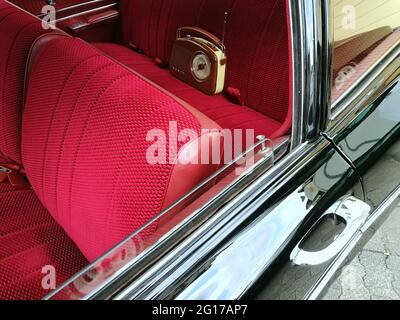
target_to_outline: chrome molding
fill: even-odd
[[[366,221],[371,210],[370,206],[361,200],[352,196],[348,196],[343,199],[340,199],[327,210],[298,244],[292,252],[290,258],[295,265],[304,266],[302,265],[313,266],[321,265],[335,258],[347,244],[353,236],[361,227]],[[301,246],[310,235],[323,220],[329,216],[335,216],[336,219],[339,218],[345,223],[346,227],[334,240],[329,246],[322,250],[313,252],[307,251],[301,248]]]
[[[288,1],[289,7],[291,40],[292,70],[292,107],[293,111],[292,118],[292,136],[291,141],[292,149],[301,144],[304,139],[304,131],[303,126],[298,124],[303,123],[304,110],[303,93],[305,90],[305,75],[303,71],[305,62],[304,55],[305,57],[305,45],[303,40],[304,36],[304,17],[299,14],[300,11],[299,2],[294,0],[292,1]]]
[[[310,139],[314,139],[319,135],[320,129],[325,127],[329,115],[330,105],[330,90],[325,89],[330,87],[332,75],[331,65],[332,57],[332,28],[331,24],[323,23],[331,13],[328,0],[319,1],[299,0],[289,0],[289,11],[291,22],[293,69],[293,123],[292,146],[294,147]]]
[[[390,49],[387,54],[383,56],[372,65],[361,78],[352,85],[331,107],[331,114],[330,121],[337,122],[341,115],[348,112],[350,102],[356,100],[356,98],[362,95],[368,88],[375,78],[384,73],[390,64],[394,63],[400,54],[400,41]],[[369,92],[368,95],[374,94],[373,92]]]
[[[389,87],[392,81],[393,80],[400,75],[400,42],[389,54],[382,58],[369,75],[362,80],[352,91],[337,104],[326,132],[333,138],[342,131],[346,129],[361,112],[374,100],[385,87]]]
[[[115,7],[118,5],[116,3],[112,3],[114,4],[111,4],[93,9],[81,12],[68,16],[56,20],[56,23],[58,23],[66,20],[84,15],[90,13],[94,13],[103,10]]]
[[[58,12],[62,12],[68,10],[75,9],[80,7],[94,4],[103,2],[106,0],[93,0],[84,2],[78,4],[63,8],[59,10],[56,11]],[[116,2],[112,4],[117,6],[118,2]]]
[[[333,60],[333,42],[334,40],[333,11],[330,4],[330,0],[322,0],[320,3],[321,21],[319,25],[321,30],[319,32],[322,36],[322,43],[323,43],[320,63],[322,64],[320,67],[322,71],[320,88],[321,92],[321,111],[320,128],[323,132],[327,126],[331,117],[331,90],[333,78],[333,68],[332,64]]]
[[[211,252],[216,249],[244,222],[273,194],[287,181],[288,177],[292,176],[311,163],[316,155],[329,146],[329,142],[322,139],[312,144],[305,144],[297,149],[268,173],[262,177],[224,208],[218,212],[208,221],[164,257],[117,295],[114,299],[142,299],[175,298],[183,288],[181,280],[190,274],[192,266],[201,261]],[[258,277],[260,273],[253,273],[249,283],[241,283],[240,288],[245,288]],[[238,298],[245,292],[232,291],[230,296],[225,298],[233,299]],[[270,259],[266,259],[264,263],[269,263]],[[191,276],[193,281],[197,274]]]

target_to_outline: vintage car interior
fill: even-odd
[[[0,0],[0,299],[41,299],[51,292],[42,285],[43,266],[53,266],[57,271],[56,288],[121,242],[136,230],[140,230],[140,239],[134,238],[136,254],[145,249],[236,177],[237,161],[251,149],[256,151],[254,158],[284,141],[287,146],[296,127],[293,123],[292,43],[287,0],[190,0],[190,7],[187,0],[63,0]],[[367,49],[373,52],[379,42],[393,33],[392,29],[383,28],[372,31],[376,39],[369,44],[359,38],[345,38],[335,44],[335,52],[338,58],[334,70],[335,76],[342,73],[349,61],[364,58]],[[148,163],[149,133],[155,129],[171,133],[171,123],[177,125],[172,130],[175,135],[189,129],[196,134],[196,138],[180,137],[174,148],[170,135],[165,141],[169,146],[155,156],[171,160],[164,163]],[[198,159],[204,155],[204,150],[208,150],[205,163],[197,161],[184,163],[183,158]],[[48,5],[54,6],[56,23],[52,28]],[[274,155],[272,162],[280,160],[290,147]],[[83,293],[68,292],[64,299],[79,298]],[[242,135],[236,136],[234,132],[251,132],[251,142]],[[339,87],[332,95],[337,98],[346,88]],[[353,56],[348,56],[348,45],[359,48],[351,51]],[[229,140],[221,132],[231,132],[233,138]],[[221,151],[221,145],[230,146],[229,152]],[[169,212],[159,219],[158,214],[164,211]],[[123,251],[120,257],[122,261],[127,253]],[[217,153],[219,159],[210,158]]]
[[[49,293],[41,285],[43,265],[51,265],[57,268],[57,286],[103,254],[219,169],[224,160],[209,164],[178,164],[151,165],[146,162],[146,133],[153,128],[168,129],[169,121],[177,122],[178,131],[189,127],[201,135],[201,129],[214,129],[202,135],[201,143],[178,142],[178,158],[184,149],[193,149],[195,156],[200,152],[203,142],[219,136],[221,129],[253,129],[255,137],[261,135],[273,140],[289,134],[291,128],[289,43],[286,1],[242,0],[194,0],[188,7],[185,0],[157,1],[131,0],[111,1],[55,1],[58,29],[43,29],[42,22],[44,1],[4,1],[0,2],[1,130],[0,238],[0,299],[40,299]],[[207,92],[203,85],[196,87],[180,79],[170,71],[171,57],[178,63],[185,58],[184,47],[177,57],[172,55],[178,29],[186,27],[190,30],[178,30],[208,39],[214,52],[222,48],[227,57],[216,63],[226,64],[226,79],[220,92]],[[155,222],[146,231],[146,239],[170,221]],[[213,179],[212,185],[220,183],[221,178]]]

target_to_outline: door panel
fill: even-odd
[[[207,258],[197,262],[189,273],[176,284],[164,289],[162,293],[148,292],[146,297],[161,299],[173,298],[178,299],[235,299],[245,297],[253,297],[260,292],[282,292],[280,282],[276,291],[270,288],[268,277],[272,275],[276,278],[286,279],[286,275],[280,275],[275,272],[277,266],[288,266],[287,276],[297,278],[305,269],[299,266],[294,268],[290,260],[290,255],[296,244],[300,240],[319,217],[335,202],[342,197],[349,194],[360,196],[359,176],[342,158],[327,141],[323,141],[326,147],[324,151],[320,153],[294,176],[290,176],[274,195],[253,215],[258,218],[253,218],[238,230],[216,251],[210,254]],[[312,279],[307,279],[308,283],[288,281],[297,287],[290,287],[290,292],[301,289],[297,296],[305,295],[313,284]],[[318,278],[317,271],[322,269],[320,267],[307,272],[316,274],[315,282]],[[263,298],[271,298],[262,293],[258,297]]]
[[[314,265],[303,263],[296,265],[296,253],[301,246],[305,251],[314,252],[317,257],[319,252],[326,252],[327,248],[333,245],[335,239],[346,227],[334,218],[321,221],[311,228],[316,221],[315,219],[325,214],[329,216],[336,212],[337,208],[347,196],[353,196],[359,199],[363,198],[362,188],[359,182],[353,177],[358,177],[351,167],[338,153],[334,152],[329,159],[321,165],[301,187],[307,199],[304,204],[306,208],[312,204],[308,212],[311,218],[307,223],[299,224],[297,229],[293,229],[293,234],[288,238],[288,242],[280,257],[275,262],[251,293],[258,299],[276,300],[287,299],[304,299],[323,276],[325,272],[334,261],[338,253],[331,256],[324,263],[320,261]],[[288,202],[294,194],[283,200]],[[275,213],[281,215],[279,207]],[[306,237],[308,230],[314,230]],[[302,205],[297,208],[303,209]],[[303,237],[305,241],[301,241]]]
[[[324,263],[297,266],[292,263],[295,259],[286,256],[286,262],[277,265],[275,273],[270,272],[261,291],[256,295],[260,299],[300,299],[317,298],[323,289],[340,269],[373,234],[374,230],[384,221],[385,214],[389,212],[385,207],[391,205],[389,199],[395,198],[392,194],[397,194],[400,186],[400,85],[399,80],[394,80],[398,72],[396,68],[384,81],[379,81],[370,92],[360,98],[359,108],[347,123],[335,127],[325,135],[332,143],[340,154],[341,159],[355,170],[363,180],[362,186],[349,184],[347,194],[352,194],[362,201],[361,206],[367,205],[371,208],[368,217],[357,226],[358,231],[346,239],[348,243],[336,257]],[[329,247],[346,226],[339,223],[336,228],[332,228],[332,221],[325,221],[311,235],[307,240],[308,251],[326,252]],[[329,170],[319,171],[314,175],[317,186],[330,175]],[[327,164],[327,169],[341,167],[336,159],[336,164],[332,164],[334,157]],[[286,250],[290,249],[289,245]]]
[[[400,79],[396,79],[381,96],[372,103],[354,120],[353,125],[350,125],[351,129],[344,134],[337,137],[335,141],[341,149],[357,168],[363,177],[366,195],[366,202],[375,208],[383,202],[388,196],[392,192],[400,185]]]

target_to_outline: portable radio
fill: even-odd
[[[170,61],[170,68],[173,75],[183,81],[203,92],[209,95],[213,95],[221,93],[224,89],[227,59],[225,53],[225,48],[223,43],[219,38],[200,28],[192,27],[179,28],[177,34],[177,38],[174,44]]]

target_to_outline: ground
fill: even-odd
[[[325,300],[376,300],[381,299],[400,300],[400,202],[390,215],[386,221],[355,259],[347,266],[343,270],[341,274],[338,278],[331,286],[323,298]]]

